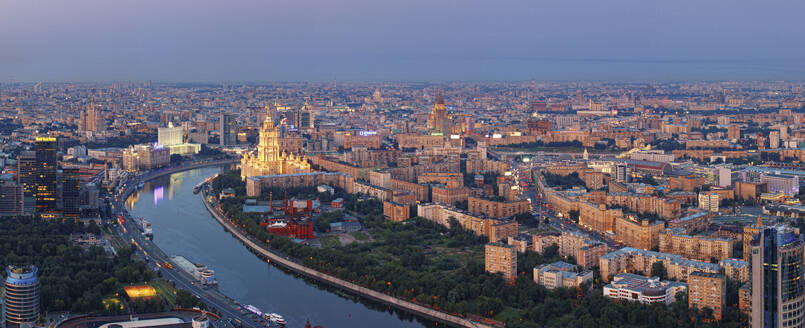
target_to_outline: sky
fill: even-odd
[[[0,0],[0,81],[153,81],[178,82],[297,81],[444,81],[591,80],[640,81],[805,79],[805,0],[683,0],[663,1],[641,0],[308,0],[136,0],[25,0]]]

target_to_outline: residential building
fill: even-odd
[[[713,258],[718,260],[730,258],[732,255],[732,250],[735,240],[726,238],[718,238],[696,235],[691,235],[685,234],[683,230],[679,228],[667,229],[659,233],[659,252],[674,254],[690,259],[709,262]]]
[[[689,307],[701,309],[708,308],[712,310],[713,317],[715,321],[721,321],[726,304],[726,280],[723,275],[710,273],[698,272],[694,272],[688,276],[688,299]]]
[[[508,282],[513,283],[517,273],[517,252],[514,247],[500,243],[490,243],[485,245],[485,271],[491,273],[501,273]]]
[[[716,213],[719,212],[719,194],[712,192],[700,192],[698,195],[698,207],[707,211]]]
[[[669,279],[680,280],[686,280],[689,274],[695,272],[703,272],[718,273],[720,269],[720,265],[711,263],[686,259],[678,255],[649,251],[629,247],[625,247],[613,252],[601,256],[599,260],[599,267],[601,276],[604,281],[608,281],[618,273],[639,271],[647,274],[651,272],[652,265],[658,262],[662,263],[666,270]]]
[[[722,259],[719,263],[723,271],[725,277],[742,283],[746,283],[750,281],[751,275],[751,270],[749,262],[738,259],[729,258],[731,259]]]
[[[553,289],[561,287],[572,288],[579,287],[583,284],[592,281],[593,275],[593,271],[587,270],[577,272],[576,266],[562,261],[558,261],[550,264],[544,264],[534,268],[533,276],[536,283],[549,289]]]

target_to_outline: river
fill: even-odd
[[[214,270],[220,291],[244,304],[251,304],[266,312],[274,312],[283,315],[288,323],[288,327],[303,327],[308,319],[312,325],[328,327],[424,327],[426,322],[417,320],[406,313],[389,310],[387,306],[375,302],[363,300],[325,286],[321,286],[272,266],[260,259],[222,228],[206,210],[200,197],[192,193],[193,186],[221,171],[221,167],[208,167],[181,172],[158,178],[147,183],[143,189],[135,193],[127,200],[126,205],[133,217],[146,217],[152,224],[155,243],[169,255],[181,255],[191,261],[203,264]]]

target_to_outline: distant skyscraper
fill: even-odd
[[[451,124],[450,120],[447,115],[446,107],[441,95],[441,93],[437,99],[436,103],[434,104],[432,112],[428,118],[427,122],[427,126],[430,131],[442,133],[446,135],[450,133]]]
[[[805,301],[805,281],[803,281],[803,242],[794,232],[791,228],[783,226],[776,226],[761,229],[757,237],[751,241],[752,295],[751,326],[755,328],[776,327],[802,327],[805,319],[805,312],[803,308]]]
[[[23,189],[21,185],[13,181],[2,181],[0,184],[0,216],[14,216],[23,214]]]
[[[78,168],[64,168],[62,171],[62,198],[64,219],[72,219],[76,220],[80,218],[80,173]]]
[[[36,153],[33,151],[24,151],[17,157],[18,165],[18,183],[23,187],[23,212],[27,215],[33,215],[35,210],[36,178]]]
[[[57,191],[58,183],[56,138],[50,137],[37,137],[35,145],[35,155],[36,159],[35,168],[35,202],[36,214],[41,217],[56,217],[58,213]]]
[[[38,270],[36,266],[13,266],[9,265],[6,269],[5,291],[3,317],[5,323],[5,327],[14,328],[19,327],[23,324],[33,324],[38,320],[40,309],[40,282],[37,276]]]
[[[294,125],[298,130],[314,129],[314,116],[312,108],[307,100],[306,101],[302,108],[294,113]]]
[[[236,123],[232,114],[226,113],[222,113],[219,120],[220,128],[219,126],[220,136],[220,146],[236,145],[236,136],[237,130]]]
[[[106,129],[105,119],[103,117],[102,113],[99,113],[95,107],[93,99],[85,112],[81,112],[79,116],[78,130],[83,132],[88,131],[96,133],[100,133]]]

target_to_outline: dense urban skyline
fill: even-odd
[[[599,2],[582,0],[554,2],[509,1],[505,2],[410,1],[382,3],[355,1],[333,3],[325,1],[295,1],[219,3],[211,2],[113,2],[95,1],[69,2],[8,2],[3,5],[0,22],[0,81],[277,81],[378,80],[382,81],[485,80],[740,80],[799,79],[805,72],[805,36],[795,31],[805,30],[805,23],[798,16],[805,8],[801,1],[755,1],[712,2],[680,1],[655,3],[640,1]]]

